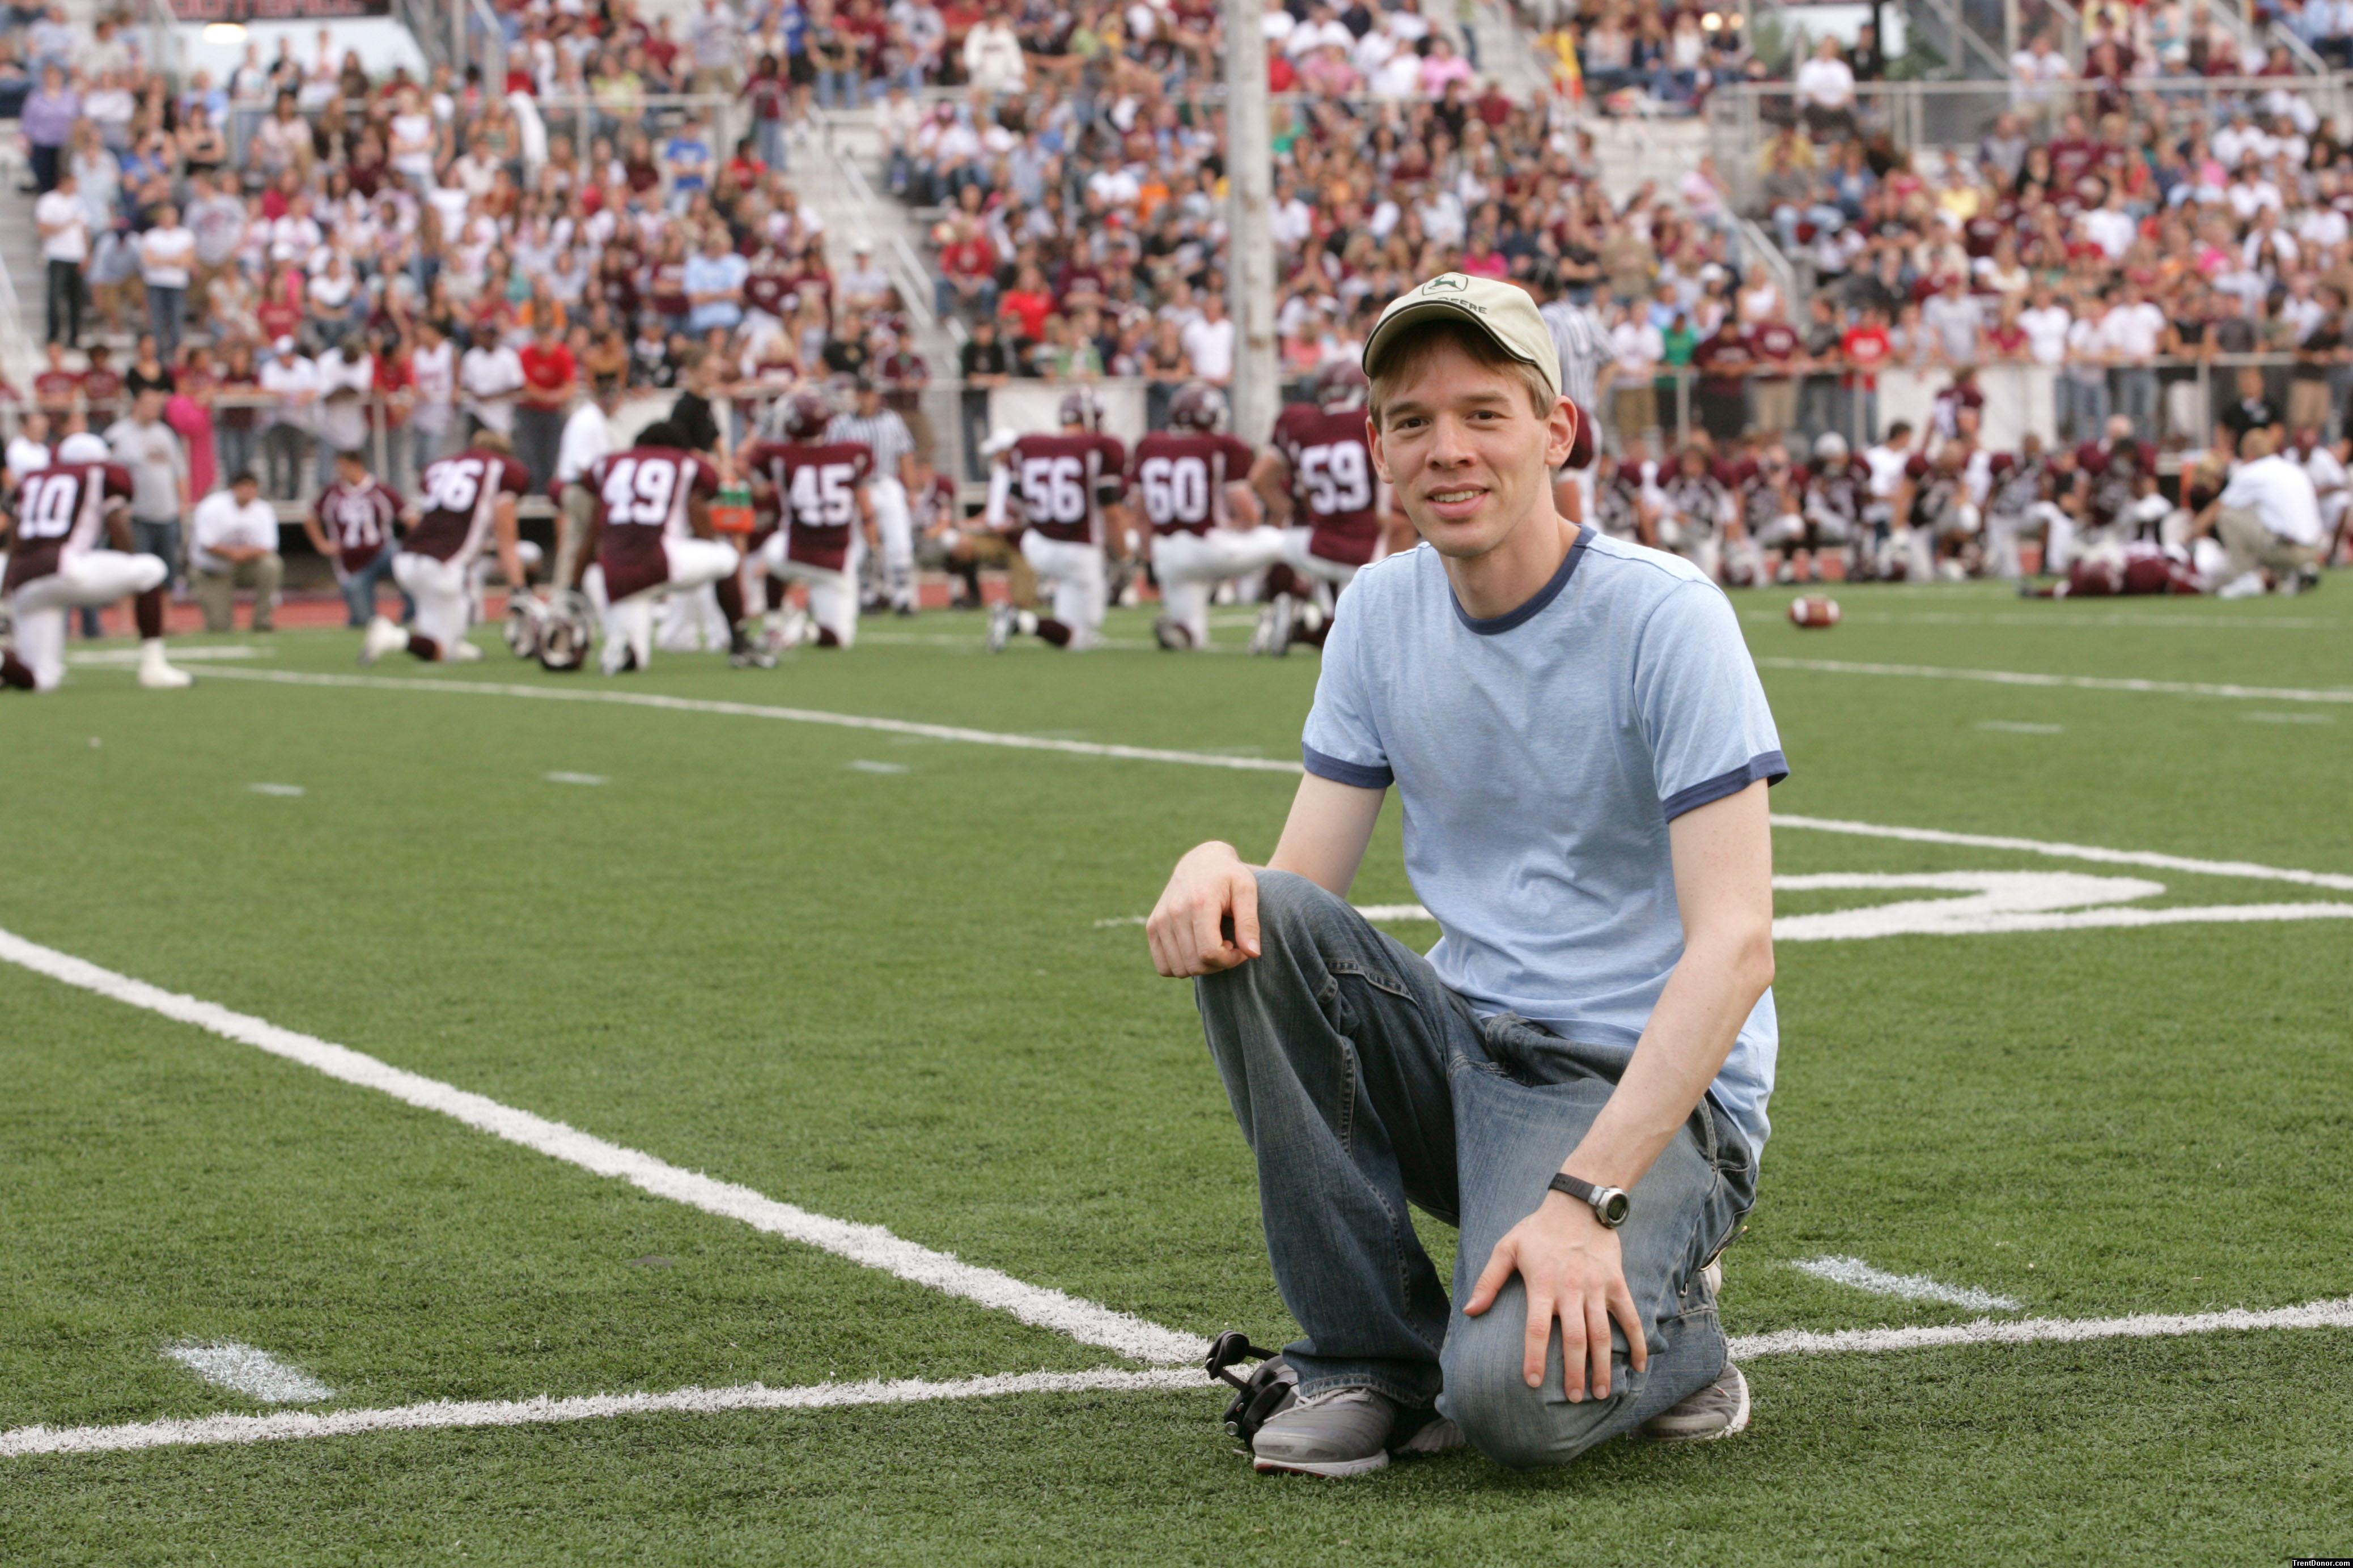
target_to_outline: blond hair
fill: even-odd
[[[1468,321],[1440,319],[1414,322],[1397,331],[1383,346],[1377,366],[1369,366],[1368,412],[1377,429],[1380,426],[1383,405],[1442,343],[1451,342],[1482,368],[1504,370],[1519,378],[1527,392],[1531,409],[1537,420],[1548,419],[1554,407],[1554,392],[1538,368],[1507,353],[1494,339]]]

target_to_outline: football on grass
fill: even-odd
[[[1840,606],[1835,600],[1825,596],[1801,596],[1791,602],[1788,612],[1790,621],[1801,628],[1829,628],[1837,625],[1841,617]]]

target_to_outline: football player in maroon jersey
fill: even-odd
[[[1715,475],[1707,448],[1695,440],[1678,453],[1673,471],[1660,482],[1661,504],[1655,527],[1657,547],[1692,560],[1711,580],[1723,581],[1725,537],[1740,537],[1736,502],[1726,485]]]
[[[396,494],[368,472],[364,453],[355,450],[336,453],[334,482],[322,490],[301,523],[315,550],[332,564],[338,584],[347,602],[349,626],[364,629],[375,616],[377,584],[391,571],[396,527],[404,507]]]
[[[737,668],[774,668],[775,654],[754,645],[746,627],[739,571],[742,557],[733,546],[712,536],[708,505],[719,484],[719,472],[710,459],[686,448],[687,436],[666,419],[641,429],[632,447],[598,458],[588,470],[597,498],[586,547],[595,563],[585,571],[582,585],[603,620],[602,670],[608,676],[649,668],[653,637],[653,605],[667,595],[712,585],[730,630],[730,663]]]
[[[513,591],[520,592],[527,580],[516,533],[516,500],[531,488],[531,472],[513,458],[506,436],[486,429],[465,450],[428,464],[421,477],[417,521],[394,555],[392,576],[415,606],[410,630],[379,616],[370,621],[359,658],[364,665],[403,648],[423,661],[471,662],[484,656],[464,635],[472,617],[471,567],[486,549],[491,550]]]
[[[987,640],[991,651],[1000,651],[1014,634],[1036,636],[1053,646],[1079,651],[1098,644],[1106,605],[1106,542],[1120,530],[1126,453],[1123,442],[1101,431],[1102,408],[1092,394],[1082,390],[1064,395],[1059,412],[1060,432],[1020,436],[1005,456],[1009,480],[1001,498],[993,487],[991,501],[1018,513],[1022,531],[1018,548],[1039,576],[1055,582],[1050,617],[1003,605],[992,614]],[[991,526],[1003,526],[1008,519],[992,514]]]
[[[743,455],[742,468],[751,479],[756,503],[777,513],[778,526],[759,548],[754,559],[766,576],[783,585],[797,581],[806,584],[809,611],[786,610],[781,643],[846,648],[854,644],[859,611],[858,571],[864,552],[878,547],[877,523],[866,480],[874,468],[871,450],[862,444],[825,440],[831,412],[821,395],[803,390],[788,399],[783,413],[784,441],[758,443]]]
[[[1148,434],[1138,442],[1128,462],[1129,490],[1139,499],[1151,531],[1151,559],[1165,608],[1155,627],[1159,646],[1171,651],[1203,647],[1208,640],[1208,607],[1213,586],[1221,580],[1262,572],[1284,559],[1288,544],[1282,531],[1266,526],[1232,527],[1236,515],[1256,516],[1249,488],[1252,456],[1248,446],[1221,429],[1227,412],[1223,395],[1206,383],[1191,383],[1179,389],[1169,404],[1169,430]]]
[[[133,486],[129,471],[111,462],[105,441],[86,432],[69,436],[58,446],[54,463],[23,476],[9,528],[7,566],[0,589],[7,597],[14,621],[13,647],[0,653],[0,687],[32,691],[52,691],[63,679],[67,608],[101,605],[132,595],[142,647],[139,684],[160,690],[187,687],[193,679],[167,662],[163,638],[167,564],[156,555],[132,552],[128,505]]]
[[[1270,447],[1251,471],[1251,482],[1271,518],[1289,519],[1283,563],[1268,575],[1269,601],[1251,645],[1253,652],[1281,656],[1294,639],[1320,644],[1337,596],[1360,569],[1381,554],[1386,518],[1396,510],[1394,498],[1370,458],[1365,408],[1368,384],[1361,368],[1352,361],[1329,363],[1315,376],[1314,403],[1290,405],[1278,416]]]
[[[1813,449],[1813,464],[1801,479],[1801,534],[1796,542],[1810,552],[1813,577],[1819,581],[1823,552],[1841,551],[1862,536],[1864,515],[1871,504],[1871,473],[1868,464],[1852,453],[1845,438],[1834,431],[1818,436]]]

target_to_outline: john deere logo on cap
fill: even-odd
[[[1445,291],[1461,292],[1467,289],[1469,279],[1465,275],[1451,273],[1434,278],[1424,284],[1421,290],[1425,294]]]

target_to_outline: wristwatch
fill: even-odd
[[[1595,1185],[1564,1173],[1554,1175],[1548,1184],[1550,1190],[1557,1191],[1588,1205],[1599,1225],[1613,1229],[1623,1224],[1630,1210],[1630,1198],[1621,1187]]]

